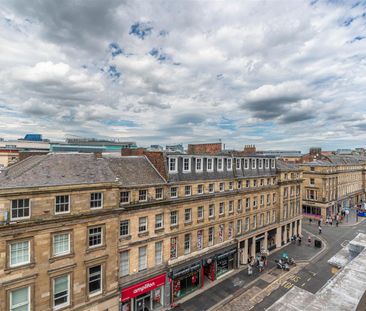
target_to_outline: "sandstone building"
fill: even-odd
[[[0,310],[97,310],[156,310],[170,305],[179,299],[247,262],[248,258],[263,250],[273,250],[288,242],[291,236],[301,232],[302,172],[297,166],[279,161],[273,157],[221,150],[221,145],[205,144],[191,147],[190,153],[133,151],[130,156],[102,157],[91,154],[50,154],[30,157],[10,167],[0,174]]]

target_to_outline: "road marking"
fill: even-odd
[[[348,245],[350,241],[348,240],[346,240],[342,242],[341,245],[343,247],[347,246]]]
[[[310,276],[307,280],[307,282],[310,281],[311,277]]]
[[[300,286],[305,286],[306,282],[305,282]]]

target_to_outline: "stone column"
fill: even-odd
[[[242,251],[241,256],[241,264],[247,264],[248,260],[248,240],[245,240],[244,243],[244,248],[240,251]]]
[[[282,237],[282,228],[281,226],[276,228],[276,233],[275,240],[276,248],[280,248],[281,247]]]
[[[302,233],[302,219],[300,219],[299,221],[298,230],[300,236]]]
[[[266,252],[268,249],[268,232],[265,232],[264,237],[263,247]]]
[[[298,235],[297,220],[294,222],[294,225],[293,234],[297,236]]]
[[[290,240],[293,235],[293,223],[291,222],[290,224],[289,237],[288,237]]]
[[[255,257],[256,253],[256,243],[255,236],[253,236],[252,240],[253,238],[253,241],[251,247],[251,256]]]

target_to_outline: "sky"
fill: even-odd
[[[223,141],[227,148],[242,149],[245,144],[255,144],[258,149],[289,149],[306,151],[310,146],[321,146],[324,150],[366,146],[366,1],[318,1],[314,0],[220,1],[126,1],[122,0],[50,1],[9,0],[0,2],[0,137],[8,139],[23,137],[25,133],[41,133],[46,138],[60,140],[71,136],[121,139],[136,141],[138,145],[212,142]]]

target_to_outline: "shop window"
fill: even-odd
[[[140,217],[139,220],[139,233],[142,233],[147,231],[147,217]]]
[[[120,254],[120,276],[125,276],[129,275],[129,251],[122,251]]]
[[[178,211],[172,211],[170,216],[171,226],[175,226],[178,225]]]
[[[88,291],[89,295],[96,295],[102,292],[102,266],[100,265],[95,265],[97,266],[89,267],[88,270]]]
[[[103,206],[103,193],[99,192],[93,192],[95,193],[91,193],[90,200],[90,207],[91,209],[95,209],[102,208]]]
[[[144,247],[140,247],[139,250],[138,267],[139,271],[141,271],[147,269],[147,248],[145,245]]]
[[[122,204],[126,204],[130,203],[130,192],[128,191],[124,191],[120,193],[120,203]]]
[[[54,309],[64,308],[70,304],[70,275],[66,275],[58,277],[57,277],[53,279],[53,303]]]
[[[28,199],[18,199],[16,200],[12,200],[11,203],[11,220],[17,220],[26,219],[30,218],[30,200]]]
[[[163,242],[161,241],[155,243],[155,265],[157,265],[162,264],[163,260]]]
[[[68,195],[58,195],[60,196],[56,196],[55,207],[55,214],[59,214],[68,213],[70,212],[70,196]]]

